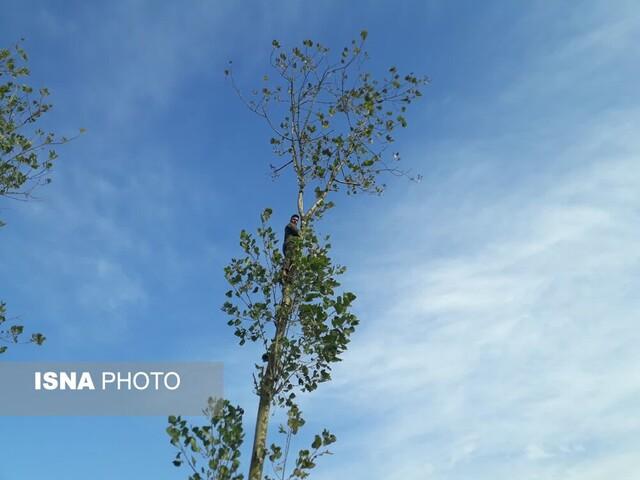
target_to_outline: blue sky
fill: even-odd
[[[228,395],[246,409],[249,432],[256,405],[249,382],[255,352],[238,348],[219,308],[225,290],[222,268],[237,251],[238,230],[255,226],[259,212],[269,205],[282,225],[294,207],[293,187],[286,179],[272,183],[267,171],[271,158],[268,129],[242,106],[221,73],[231,59],[240,85],[251,89],[266,72],[272,38],[289,45],[310,36],[338,49],[367,28],[372,71],[393,64],[433,79],[397,142],[406,166],[425,176],[419,185],[394,178],[384,197],[343,198],[321,228],[333,235],[336,259],[350,267],[344,283],[359,294],[357,308],[362,324],[343,363],[335,369],[334,381],[301,401],[312,431],[327,426],[339,436],[334,455],[323,459],[314,478],[600,480],[632,477],[640,468],[639,296],[639,99],[637,90],[640,19],[635,2],[402,2],[401,6],[387,2],[46,2],[1,0],[0,41],[4,47],[25,36],[34,85],[49,86],[55,107],[44,123],[62,134],[84,127],[88,133],[61,149],[52,184],[29,203],[3,201],[0,213],[8,225],[0,231],[0,288],[11,314],[48,336],[46,346],[14,348],[4,360],[222,360]],[[2,418],[0,479],[186,479],[186,472],[173,468],[163,418]]]

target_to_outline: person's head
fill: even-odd
[[[292,224],[296,225],[298,222],[300,218],[298,214],[295,214],[291,216],[290,221]]]

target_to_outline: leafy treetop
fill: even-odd
[[[245,97],[236,85],[230,68],[224,72],[232,81],[237,93],[251,111],[265,119],[272,131],[271,143],[276,154],[285,160],[279,165],[271,165],[272,175],[277,176],[287,167],[294,168],[300,193],[298,201],[299,212],[305,221],[332,206],[327,200],[328,194],[344,188],[349,195],[361,192],[381,193],[386,186],[378,180],[379,174],[385,172],[417,178],[395,166],[400,157],[396,151],[387,159],[385,152],[394,139],[396,128],[408,126],[405,114],[408,105],[422,94],[419,88],[428,83],[428,78],[416,76],[412,73],[402,75],[394,65],[380,81],[362,68],[368,57],[363,48],[368,32],[362,31],[359,39],[343,49],[338,60],[332,60],[329,49],[321,44],[307,39],[287,53],[277,40],[273,40],[270,62],[276,73],[274,81],[265,74],[262,88],[253,90],[250,97]],[[302,193],[311,188],[315,195],[311,207],[304,212]]]
[[[29,198],[36,187],[50,182],[48,175],[57,156],[54,146],[69,142],[69,138],[45,131],[35,126],[36,122],[53,107],[47,100],[50,91],[46,88],[35,89],[23,81],[31,74],[25,63],[28,59],[26,52],[18,43],[11,49],[0,49],[0,196],[23,200]],[[42,150],[47,150],[45,154],[41,156]]]

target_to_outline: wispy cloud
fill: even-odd
[[[364,331],[336,372],[337,381],[328,394],[342,404],[345,412],[355,412],[356,426],[346,433],[349,450],[335,468],[342,471],[350,455],[365,448],[370,459],[347,467],[353,478],[414,478],[424,471],[423,478],[491,478],[502,478],[507,470],[519,478],[566,478],[578,471],[591,472],[592,478],[610,478],[605,464],[619,470],[612,457],[637,470],[640,466],[625,455],[640,446],[633,435],[640,426],[636,402],[640,396],[637,314],[640,306],[637,296],[640,255],[637,247],[640,175],[637,168],[640,145],[622,123],[602,125],[584,135],[592,140],[581,151],[581,161],[530,198],[515,198],[509,203],[495,203],[495,199],[475,197],[475,206],[491,219],[509,212],[524,220],[513,231],[475,223],[449,234],[470,236],[472,244],[461,254],[418,260],[411,252],[410,243],[430,234],[428,229],[414,231],[409,243],[395,241],[395,249],[407,252],[405,258],[396,258],[396,268],[367,273],[367,277],[379,279],[369,291],[392,300],[392,305],[377,311],[363,307]],[[629,149],[627,154],[608,156],[601,152],[614,148],[616,143]],[[640,118],[631,110],[627,119]],[[374,305],[382,304],[367,295]]]
[[[637,373],[640,366],[638,318],[640,211],[640,141],[636,138],[640,117],[637,99],[623,106],[616,96],[605,109],[601,99],[573,108],[585,92],[593,94],[612,77],[604,70],[583,84],[580,77],[588,71],[620,63],[624,46],[630,46],[639,31],[637,21],[619,17],[615,23],[590,25],[588,30],[556,37],[557,51],[549,57],[539,50],[520,78],[504,91],[503,102],[487,108],[514,122],[493,121],[503,134],[483,142],[455,134],[445,148],[421,153],[431,161],[452,157],[461,170],[436,178],[423,194],[411,193],[400,209],[389,209],[387,219],[377,211],[374,232],[393,232],[368,246],[374,248],[353,279],[365,294],[361,298],[362,331],[336,372],[336,381],[327,389],[322,402],[330,399],[335,420],[345,422],[341,437],[341,455],[328,461],[323,475],[342,478],[527,479],[584,478],[605,480],[640,470],[640,462],[631,455],[638,450],[640,384]],[[328,413],[322,404],[309,400],[308,411]],[[534,123],[539,114],[550,118],[547,124]],[[524,102],[530,107],[526,112],[517,111]],[[561,93],[565,102],[551,103]],[[620,65],[614,77],[629,67]]]

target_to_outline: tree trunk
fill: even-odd
[[[261,392],[256,422],[249,475],[249,480],[261,480],[262,476],[266,447],[266,440],[268,429],[270,408],[272,399],[270,395]]]
[[[276,321],[276,330],[272,344],[271,352],[269,352],[265,374],[262,379],[259,394],[260,399],[256,419],[251,461],[248,480],[262,480],[264,461],[266,450],[266,444],[269,422],[270,409],[275,391],[280,353],[281,340],[284,335],[289,315],[289,308],[291,303],[291,299],[288,286],[285,284],[283,287],[283,297],[279,312],[279,317]]]

